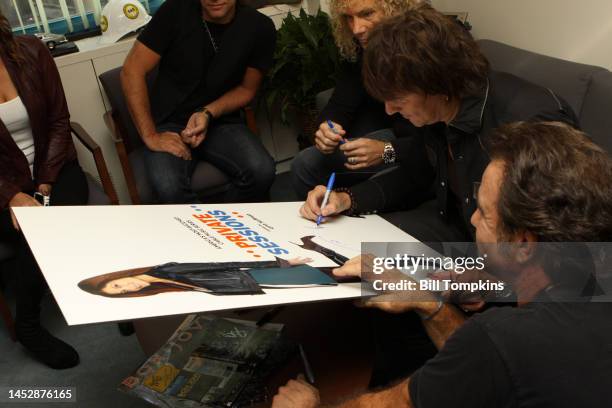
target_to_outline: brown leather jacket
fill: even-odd
[[[25,156],[14,141],[4,124],[0,118],[0,209],[6,209],[11,198],[19,192],[33,191],[36,185],[46,183],[51,184],[55,182],[59,172],[65,163],[77,158],[71,135],[68,109],[57,67],[46,46],[37,37],[21,36],[16,39],[22,46],[26,63],[19,65],[9,59],[0,46],[0,55],[17,90],[28,112],[34,138],[35,153],[34,174],[35,183],[30,178],[29,167]]]

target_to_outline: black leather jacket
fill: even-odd
[[[18,63],[9,59],[0,46],[0,55],[28,113],[33,134],[35,147],[34,177],[37,184],[52,183],[56,181],[59,172],[65,163],[76,159],[76,153],[71,136],[69,114],[60,77],[54,61],[45,45],[38,39],[32,36],[20,36],[16,38],[23,51],[24,63]],[[28,162],[3,123],[0,119],[0,210],[7,208],[8,203],[15,194],[34,190],[35,186],[31,179]]]
[[[369,213],[413,208],[432,196],[426,193],[433,191],[441,217],[447,218],[450,205],[454,205],[449,187],[448,154],[452,150],[455,180],[459,191],[453,194],[459,202],[466,226],[470,226],[470,219],[477,206],[473,197],[473,184],[480,181],[483,173],[490,160],[483,146],[483,141],[492,135],[494,130],[501,125],[518,121],[561,121],[577,127],[578,121],[570,106],[550,90],[528,82],[510,74],[492,71],[480,94],[463,100],[457,117],[449,124],[440,123],[416,129],[410,138],[412,146],[407,157],[396,170],[371,179],[351,188],[355,213]]]

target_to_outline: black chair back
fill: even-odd
[[[99,77],[100,81],[111,105],[113,118],[120,128],[119,130],[126,146],[128,153],[133,151],[144,144],[143,143],[132,120],[124,94],[121,85],[120,74],[122,67],[118,67],[103,73]],[[147,75],[147,83],[150,95],[157,75],[157,67]]]

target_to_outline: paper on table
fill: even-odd
[[[327,221],[325,229],[315,235],[309,228],[313,223],[298,216],[300,202],[282,203],[140,206],[91,206],[79,207],[15,208],[15,213],[26,238],[56,300],[69,325],[134,319],[170,315],[326,300],[354,298],[361,296],[361,286],[357,282],[329,287],[299,288],[266,291],[265,295],[217,296],[199,292],[181,292],[161,293],[150,296],[114,298],[95,295],[79,289],[78,282],[112,272],[176,262],[181,263],[271,261],[278,257],[283,259],[310,258],[309,265],[316,267],[333,267],[338,265],[322,254],[309,249],[319,244],[348,259],[360,254],[361,242],[399,242],[416,240],[376,215],[360,218],[340,217]],[[53,231],[53,240],[48,238]]]

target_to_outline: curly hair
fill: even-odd
[[[9,58],[14,62],[19,63],[23,62],[23,52],[19,43],[15,39],[12,32],[10,23],[4,15],[0,12],[0,48],[3,52]]]
[[[344,16],[344,12],[353,0],[330,0],[329,5],[331,18],[332,30],[336,44],[342,57],[350,61],[355,61],[360,50],[360,46],[356,41],[352,32]],[[390,17],[404,12],[420,2],[422,0],[375,0],[375,6],[379,8],[386,17]]]
[[[384,101],[401,97],[407,93],[422,92],[428,95],[444,95],[454,99],[461,99],[478,93],[485,86],[490,68],[489,63],[472,37],[460,24],[426,4],[419,4],[405,13],[387,19],[372,30],[368,37],[368,45],[364,54],[363,74],[365,87],[374,98]]]
[[[540,123],[519,122],[502,126],[485,141],[485,147],[492,160],[501,160],[504,164],[504,173],[499,195],[498,208],[500,219],[500,238],[508,237],[517,232],[528,231],[536,235],[539,242],[608,242],[612,236],[612,160],[606,152],[590,140],[584,133],[558,122]]]

